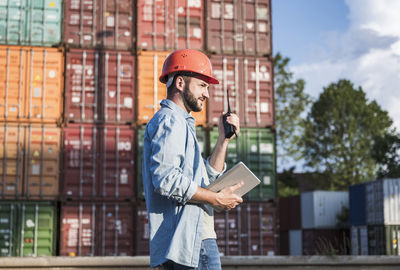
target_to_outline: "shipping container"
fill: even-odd
[[[400,225],[373,225],[368,227],[368,255],[400,255],[399,240],[400,242]]]
[[[59,196],[59,173],[60,129],[52,125],[26,124],[7,123],[0,124],[0,166],[1,182],[0,186],[1,194],[1,198],[26,199],[38,199],[42,200],[55,199]]]
[[[60,256],[133,256],[133,251],[133,208],[130,203],[112,202],[64,202],[61,207]]]
[[[292,256],[301,256],[303,251],[302,246],[302,230],[290,230],[289,233],[289,255]]]
[[[277,248],[276,213],[276,207],[273,203],[261,202],[257,203],[251,202],[246,202],[229,211],[214,212],[214,219],[215,229],[217,236],[217,241],[219,248],[221,254],[225,256],[231,256],[240,255],[245,256],[274,255],[278,253]]]
[[[136,93],[135,89],[136,73],[136,57],[128,52],[120,51],[102,51],[75,49],[70,49],[66,54],[65,102],[65,109],[64,116],[66,122],[85,123],[117,123],[122,124],[135,122],[135,106],[134,102]]]
[[[302,229],[329,229],[334,228],[338,226],[338,222],[337,215],[343,211],[343,208],[349,208],[349,197],[347,191],[312,191],[314,192],[301,193],[301,213]]]
[[[206,12],[207,16],[206,34],[207,50],[212,53],[221,54],[249,55],[264,56],[270,56],[272,52],[271,25],[271,0],[245,0],[238,1],[232,0],[207,0]]]
[[[63,10],[62,1],[58,0],[44,1],[46,0],[29,0],[25,1],[18,0],[14,1],[0,1],[0,43],[3,44],[26,45],[31,46],[51,46],[60,44],[61,40],[61,27]]]
[[[296,196],[283,197],[279,198],[279,204],[278,208],[279,216],[279,227],[281,231],[297,230],[301,228],[301,206],[300,195],[294,195]]]
[[[148,123],[154,114],[161,108],[160,104],[161,100],[166,98],[167,94],[166,85],[159,81],[159,77],[161,74],[164,61],[169,54],[169,52],[153,52],[155,51],[147,52],[143,51],[138,53],[138,67],[137,78],[138,84],[137,93],[137,123],[141,125]],[[196,119],[196,126],[205,126],[207,123],[207,103],[204,103],[202,112],[192,112],[191,115]]]
[[[348,229],[302,229],[302,245],[303,255],[309,256],[312,255],[350,255],[350,237]]]
[[[203,1],[199,0],[177,1],[145,0],[137,0],[137,50],[162,51],[191,48],[192,49],[203,49],[204,45],[204,12]]]
[[[385,179],[366,183],[366,209],[367,225],[400,225],[400,179]]]
[[[350,226],[363,226],[367,225],[366,212],[366,196],[365,191],[366,185],[364,184],[361,184],[357,185],[349,186],[349,215],[350,213],[349,220]]]
[[[54,204],[50,202],[35,202],[13,201],[0,201],[0,256],[27,256],[31,257],[44,256],[55,256],[56,228],[56,212]]]
[[[350,230],[351,236],[351,255],[352,255],[356,256],[361,255],[365,256],[368,255],[368,233],[367,226],[352,226]]]
[[[272,74],[273,70],[272,63],[268,58],[263,58],[239,56],[232,56],[212,55],[211,60],[213,68],[213,75],[221,82],[217,85],[213,85],[209,92],[210,96],[208,103],[208,125],[218,125],[218,120],[222,111],[227,112],[228,108],[227,93],[229,89],[229,97],[230,107],[233,112],[239,116],[241,127],[253,127],[262,128],[274,126],[274,102],[273,81]]]
[[[64,159],[63,172],[64,178],[62,192],[63,196],[69,198],[78,198],[82,200],[88,200],[97,198],[101,198],[105,200],[129,200],[135,198],[135,172],[134,155],[135,131],[128,126],[80,124],[72,124],[64,128]]]
[[[135,234],[136,237],[135,242],[136,246],[135,247],[135,256],[149,256],[150,252],[149,237],[150,232],[149,231],[149,224],[147,212],[145,203],[143,202],[142,202],[137,204],[135,222],[136,220],[135,229],[136,227]]]
[[[134,20],[136,20],[133,7],[133,1],[109,1],[103,0],[99,1],[91,0],[80,1],[74,0],[66,0],[64,4],[65,5],[64,24],[64,32],[63,39],[66,46],[104,49],[102,48],[113,49],[129,50],[134,48],[134,41],[135,37],[134,26]]]
[[[229,169],[240,161],[244,162],[260,180],[261,184],[245,195],[245,199],[251,201],[266,201],[276,197],[275,163],[274,138],[274,133],[268,129],[246,128],[241,128],[240,131],[239,137],[229,142],[226,157],[227,169]],[[218,128],[214,127],[210,133],[210,148],[209,152],[211,153],[217,142],[218,138]]]
[[[63,70],[63,55],[58,49],[52,48],[29,47],[7,46],[0,46],[0,59],[5,60],[0,62],[0,89],[4,89],[0,92],[0,121],[23,121],[47,123],[55,123],[60,121],[62,116]]]
[[[137,161],[137,174],[136,181],[137,198],[141,200],[144,200],[144,192],[143,187],[142,170],[143,148],[145,130],[145,126],[142,126],[137,129],[138,142]],[[196,127],[196,135],[199,145],[201,152],[203,158],[206,159],[208,158],[207,139],[207,134],[206,130],[201,127]]]
[[[290,251],[289,242],[289,231],[281,231],[283,230],[279,231],[279,255],[284,255],[282,256],[289,255]]]

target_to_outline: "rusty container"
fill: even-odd
[[[136,220],[135,231],[135,238],[136,236],[135,242],[136,246],[135,247],[135,255],[138,256],[149,256],[150,252],[149,239],[149,224],[147,212],[145,203],[141,202],[136,205],[136,215],[135,222]]]
[[[257,56],[270,56],[272,52],[271,25],[271,1],[269,0],[212,0],[206,0],[206,6],[207,21],[206,30],[206,39],[207,41],[206,48],[209,52],[217,54],[252,55]]]
[[[200,0],[176,1],[146,0],[137,0],[137,50],[160,51],[165,51],[188,48],[197,49],[203,49],[204,45],[204,3]]]
[[[245,202],[234,209],[230,211],[214,212],[214,221],[217,238],[217,242],[221,253],[226,256],[233,256],[237,255],[246,256],[273,255],[277,254],[277,236],[276,207],[274,203],[266,202]]]
[[[228,108],[227,97],[227,90],[229,90],[229,99],[231,110],[239,116],[242,127],[256,127],[261,128],[274,126],[274,100],[272,71],[272,62],[267,58],[263,58],[239,56],[232,56],[212,55],[211,60],[213,68],[213,75],[221,82],[217,85],[213,85],[210,91],[210,96],[208,110],[208,125],[218,125],[218,120],[222,111],[227,112]]]
[[[0,62],[0,96],[0,121],[9,121],[51,123],[55,123],[61,121],[63,98],[62,100],[63,86],[63,53],[58,49],[53,48],[35,47],[0,46],[0,59],[5,60]]]
[[[3,123],[0,125],[1,161],[1,198],[27,199],[48,200],[57,198],[59,194],[59,162],[60,140],[60,129],[52,125],[26,124],[9,123]]]
[[[82,200],[98,199],[107,200],[122,200],[135,199],[135,185],[134,142],[135,142],[134,131],[127,126],[108,125],[76,124],[72,124],[64,129],[64,161],[63,170],[64,178],[62,188],[62,195],[66,198],[78,198]]]
[[[63,39],[65,44],[72,47],[91,48],[100,48],[129,50],[134,47],[134,40],[135,36],[133,19],[135,20],[133,5],[133,1],[109,1],[103,0],[99,1],[91,0],[82,1],[72,0],[67,0],[64,4],[64,35]]]
[[[61,207],[60,251],[60,256],[133,256],[133,251],[134,240],[133,233],[133,208],[130,203],[112,202],[64,202]]]
[[[77,49],[71,49],[66,53],[66,57],[65,100],[65,109],[64,116],[67,123],[73,122],[78,123],[115,123],[119,124],[132,123],[135,117],[135,113],[134,102],[136,93],[135,89],[136,71],[135,73],[136,58],[128,52],[120,51],[101,51]]]
[[[159,81],[159,77],[161,74],[164,61],[169,54],[169,52],[154,52],[156,51],[149,52],[141,51],[138,56],[138,76],[137,74],[138,82],[138,97],[137,101],[138,103],[137,107],[138,111],[137,123],[141,125],[148,123],[152,117],[160,108],[160,104],[161,100],[166,98],[167,93],[166,86]],[[196,126],[205,126],[207,123],[207,104],[203,103],[203,110],[200,112],[191,113],[196,120]]]

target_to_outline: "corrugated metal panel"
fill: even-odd
[[[227,169],[229,169],[242,159],[242,155],[240,145],[240,139],[235,139],[230,141],[227,147],[226,159]],[[210,140],[208,153],[212,153],[216,144],[218,140],[219,132],[217,126],[210,131]],[[241,139],[241,135],[239,134],[239,135]]]
[[[367,183],[366,186],[366,203],[367,221],[368,225],[400,225],[400,179],[385,179]]]
[[[139,0],[137,3],[137,12],[138,16],[137,23],[137,48],[140,50],[156,50],[165,51],[188,48],[197,49],[203,49],[204,44],[204,20],[203,1],[199,0],[175,1],[149,0]]]
[[[161,74],[164,61],[169,54],[169,52],[147,52],[141,51],[138,56],[138,71],[137,76],[138,80],[137,111],[137,123],[142,125],[148,123],[152,117],[160,108],[160,104],[161,100],[166,98],[167,92],[165,84],[162,84],[158,79]],[[207,103],[204,103],[202,112],[191,113],[196,120],[196,126],[200,125],[205,126],[207,121]]]
[[[295,195],[297,196],[283,197],[279,198],[279,225],[281,231],[285,231],[292,230],[301,229],[301,206],[300,195]]]
[[[149,246],[149,224],[147,212],[145,203],[141,203],[137,205],[136,214],[136,222],[135,229],[136,227],[135,233],[136,237],[135,242],[135,250],[136,248],[135,255],[138,256],[149,256],[150,247]]]
[[[271,0],[249,0],[245,1],[227,0],[222,1],[216,0],[207,0],[207,25],[206,30],[207,50],[214,53],[219,54],[255,55],[262,56],[271,55],[272,51],[271,26]]]
[[[253,201],[268,200],[276,197],[275,163],[275,144],[274,133],[267,129],[260,129],[242,128],[240,132],[242,152],[242,160],[257,177],[261,180],[261,184],[256,187],[247,194],[245,196],[246,199]]]
[[[36,46],[50,46],[59,44],[61,40],[61,36],[62,8],[63,8],[61,0],[54,0],[50,1],[40,0],[29,0],[25,1],[0,1],[0,43],[3,44],[29,45]]]
[[[75,46],[91,48],[97,48],[120,49],[127,50],[132,49],[135,36],[133,19],[135,20],[133,5],[133,1],[109,1],[103,0],[99,1],[91,0],[82,1],[74,0],[68,0],[65,2],[64,29],[64,42],[71,46]]]
[[[227,111],[227,89],[230,95],[229,99],[232,111],[238,115],[240,119],[240,123],[242,127],[256,127],[261,128],[274,126],[274,99],[272,75],[272,62],[266,58],[262,58],[238,56],[230,56],[212,55],[211,60],[213,67],[213,75],[221,82],[217,85],[213,85],[210,91],[209,107],[208,114],[208,121],[210,125],[218,125],[218,120],[222,111]]]
[[[400,237],[400,225],[375,225],[371,226],[368,226],[368,255],[400,255],[400,249],[399,245]]]
[[[109,200],[124,199],[134,199],[135,191],[135,180],[134,147],[134,131],[127,126],[116,126],[110,125],[98,126],[87,124],[82,125],[72,124],[64,129],[64,177],[62,193],[64,197],[86,199],[100,198]]]
[[[1,198],[15,198],[22,199],[26,198],[33,199],[52,199],[57,198],[58,194],[59,176],[60,129],[55,126],[49,125],[25,124],[12,124],[4,123],[0,125],[0,138],[1,186]]]
[[[354,185],[349,187],[349,210],[350,214],[349,219],[350,226],[362,226],[367,224],[366,213],[366,205],[365,198],[366,200],[365,188],[366,188],[365,184],[362,184],[358,185]]]
[[[243,255],[273,255],[277,254],[276,215],[276,207],[270,203],[253,203],[247,202],[240,205],[231,211],[215,212],[214,222],[217,235],[217,242],[221,253],[226,256]]]
[[[63,58],[62,53],[58,49],[48,48],[23,47],[11,46],[0,46],[0,58],[5,60],[0,62],[0,84],[4,90],[0,94],[0,121],[19,121],[40,122],[53,123],[60,121],[62,109],[63,77]]]
[[[0,213],[1,219],[0,226],[1,230],[0,235],[0,256],[27,256],[31,257],[42,256],[55,256],[56,216],[56,212],[53,203],[47,202],[42,202],[38,203],[32,202],[18,202],[4,201],[0,203]]]
[[[90,123],[98,122],[117,123],[130,123],[134,122],[135,114],[135,88],[136,74],[135,70],[136,62],[136,58],[128,52],[118,51],[104,51],[100,52],[92,50],[71,49],[66,55],[67,70],[65,84],[66,82],[65,97],[65,121],[69,122]]]
[[[309,256],[310,255],[349,255],[350,251],[350,237],[348,229],[306,229],[302,231],[302,237],[303,255]]]
[[[349,202],[348,192],[334,191],[314,191],[301,194],[301,211],[302,229],[311,229],[334,228],[337,226],[337,216],[342,210],[343,206],[348,208]]]
[[[145,129],[144,125],[137,130],[138,141],[137,162],[137,175],[136,179],[137,183],[136,182],[137,197],[138,199],[142,200],[144,199],[144,195],[142,175],[142,169],[143,149],[143,145],[144,139]],[[196,135],[203,158],[207,158],[208,157],[207,136],[207,132],[201,127],[197,127],[196,130]]]
[[[131,203],[114,203],[88,202],[84,203],[71,202],[67,203],[63,203],[61,210],[61,217],[60,256],[133,256],[133,209]]]
[[[368,233],[367,226],[352,226],[350,231],[351,235],[351,255],[358,256],[356,255],[361,255],[365,256],[368,255]]]
[[[289,255],[289,231],[281,231],[283,230],[279,231],[279,255]]]
[[[300,256],[303,254],[302,245],[302,231],[300,230],[290,230],[289,233],[289,255],[292,256]]]

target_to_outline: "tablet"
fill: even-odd
[[[218,192],[227,186],[231,186],[236,184],[240,182],[240,181],[244,181],[244,185],[239,189],[234,192],[237,195],[241,197],[255,187],[260,184],[260,180],[252,172],[243,162],[239,162],[229,170],[221,176],[213,183],[206,187],[206,189],[216,192]]]

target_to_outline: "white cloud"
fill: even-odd
[[[400,130],[400,17],[398,13],[400,9],[400,1],[388,0],[344,0],[349,8],[350,28],[344,33],[335,32],[323,33],[324,41],[316,47],[314,57],[310,58],[309,63],[291,67],[296,77],[306,79],[306,91],[314,97],[318,96],[322,89],[331,83],[343,78],[351,80],[356,87],[361,86],[370,100],[375,99],[382,108],[388,112],[398,130]]]

